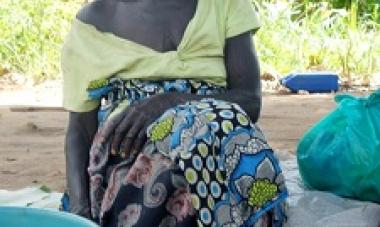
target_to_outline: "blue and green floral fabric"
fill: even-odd
[[[107,124],[101,124],[92,146],[89,170],[90,176],[90,189],[92,216],[102,225],[107,226],[267,226],[281,226],[285,220],[284,206],[287,193],[282,173],[277,160],[259,128],[250,121],[246,113],[236,104],[214,99],[203,99],[182,104],[168,110],[148,128],[147,134],[150,141],[141,152],[127,159],[111,155],[110,142],[102,138],[102,130],[106,130]],[[207,83],[188,80],[181,80],[154,82],[135,81],[119,82],[112,81],[105,86],[90,89],[92,97],[106,97],[100,112],[100,120],[106,122],[112,119],[112,113],[125,99],[132,103],[159,93],[169,91],[192,93],[203,95],[224,92],[224,89]],[[95,94],[97,89],[103,89],[103,95]]]

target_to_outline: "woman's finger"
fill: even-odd
[[[106,120],[100,132],[102,137],[103,137],[104,141],[108,140],[115,130],[120,123],[124,118],[124,117],[128,112],[129,111],[125,110],[119,114],[115,116],[110,119]]]
[[[130,112],[128,112],[116,128],[114,133],[114,137],[112,143],[112,153],[115,154],[119,153],[121,150],[120,149],[120,145],[123,140],[130,129],[131,128],[132,128],[134,121],[133,123],[132,113]]]
[[[141,129],[143,128],[143,122],[138,120],[134,121],[133,122],[133,123],[129,130],[126,134],[121,143],[120,148],[120,153],[126,157],[132,152],[132,146],[135,140],[137,139]]]
[[[133,144],[132,149],[133,150],[137,152],[140,152],[142,150],[143,146],[146,142],[147,138],[147,134],[146,132],[147,126],[145,123],[144,127],[141,128],[139,133]]]

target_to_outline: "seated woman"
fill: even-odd
[[[87,5],[79,12],[63,48],[62,63],[64,82],[64,106],[70,113],[66,142],[67,184],[71,212],[90,218],[106,226],[281,226],[285,218],[283,206],[287,195],[282,173],[274,154],[260,130],[255,124],[258,119],[261,106],[261,92],[258,63],[251,35],[260,27],[250,0],[98,0]]]

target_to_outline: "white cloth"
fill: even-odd
[[[34,187],[26,188],[14,191],[0,190],[0,206],[20,206],[24,207],[45,208],[49,208],[58,210],[60,204],[60,200],[62,196],[62,193],[53,192],[49,193],[45,192],[39,188]]]

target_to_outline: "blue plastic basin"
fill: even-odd
[[[55,210],[33,208],[21,207],[8,207],[0,206],[0,226],[3,227],[99,227],[94,223],[81,217],[64,212],[54,211]]]

